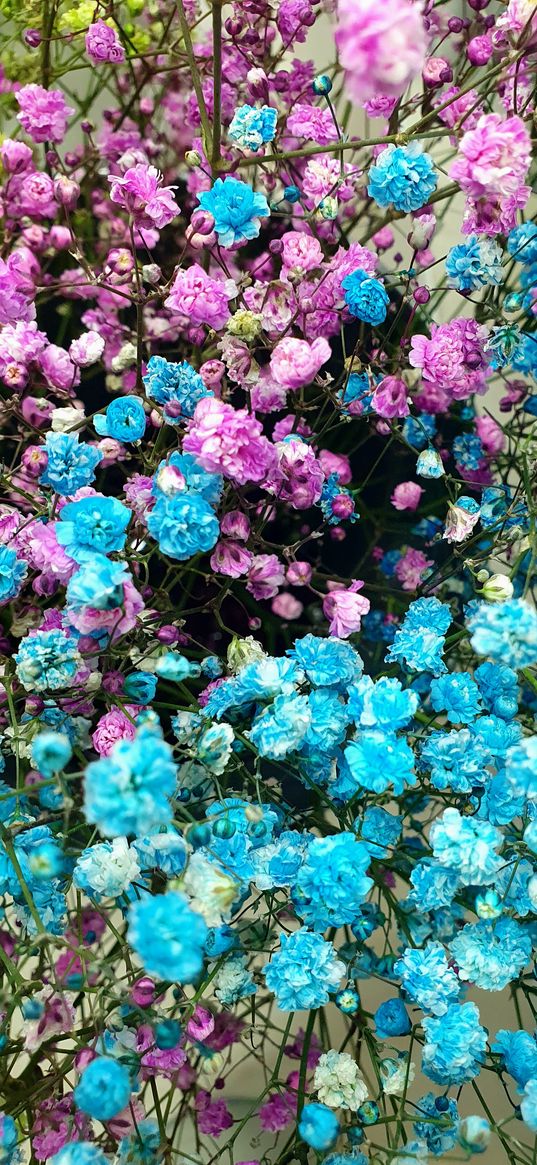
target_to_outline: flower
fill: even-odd
[[[355,1112],[367,1097],[368,1091],[357,1064],[350,1054],[331,1050],[321,1056],[316,1067],[313,1082],[313,1088],[318,1094],[319,1101],[331,1108],[343,1108]]]
[[[475,1003],[469,1002],[461,1005],[452,1003],[441,1017],[427,1017],[422,1021],[426,1039],[423,1049],[422,1064],[424,1073],[435,1082],[442,1085],[457,1085],[472,1079],[479,1074],[484,1059],[488,1032],[479,1024],[479,1011]]]
[[[402,988],[407,995],[425,1011],[431,1012],[436,1015],[444,1015],[452,1004],[459,999],[460,986],[454,971],[449,967],[444,949],[440,943],[429,941],[422,950],[407,948],[395,965],[394,970],[401,979]]]
[[[36,143],[44,142],[57,143],[61,142],[65,136],[68,118],[76,111],[67,105],[63,93],[56,89],[46,89],[34,82],[18,89],[15,95],[19,108],[18,118],[23,128]]]
[[[272,141],[275,135],[278,114],[276,109],[266,106],[259,108],[247,105],[243,105],[236,110],[228,130],[229,136],[242,149],[257,152],[263,144]]]
[[[15,551],[4,545],[0,545],[0,603],[4,603],[16,596],[21,588],[27,572],[28,566],[26,562],[18,558]]]
[[[404,1004],[400,998],[396,997],[379,1004],[374,1016],[377,1038],[382,1039],[387,1039],[408,1034],[411,1030],[412,1025]]]
[[[372,7],[368,0],[339,0],[335,36],[340,62],[345,72],[347,93],[351,99],[360,103],[372,97],[399,98],[413,78],[421,72],[427,50],[427,38],[421,10],[408,0],[390,0],[381,7]]]
[[[264,195],[253,191],[249,185],[232,177],[227,177],[223,180],[219,177],[210,190],[199,195],[198,200],[202,209],[212,214],[215,221],[215,228],[220,246],[230,247],[258,236],[261,224],[259,220],[270,215],[270,208]]]
[[[195,982],[203,966],[203,948],[207,932],[206,924],[200,915],[191,910],[184,895],[169,890],[165,895],[144,897],[130,906],[128,938],[130,945],[142,962],[147,973],[156,976],[160,979],[183,984]]]
[[[336,990],[344,973],[344,964],[337,959],[331,943],[324,941],[321,936],[303,928],[290,935],[281,935],[279,948],[265,968],[265,979],[270,990],[274,992],[278,1006],[285,1011],[317,1008],[328,1003],[329,993]]]
[[[323,1104],[317,1103],[309,1103],[304,1105],[298,1127],[298,1131],[303,1140],[318,1152],[323,1151],[331,1147],[337,1137],[339,1130],[339,1122],[330,1109]]]
[[[207,274],[199,264],[195,263],[186,269],[180,269],[173,280],[166,303],[169,309],[193,324],[206,325],[217,330],[223,328],[230,318],[229,300],[237,296],[237,285],[230,279],[215,278]]]
[[[79,1082],[73,1091],[76,1107],[97,1120],[110,1120],[127,1106],[131,1093],[130,1077],[127,1069],[115,1059],[101,1056],[92,1060],[85,1069]]]
[[[109,176],[111,200],[128,211],[138,228],[142,229],[153,226],[160,230],[171,222],[181,211],[174,198],[175,187],[162,187],[162,176],[154,166],[143,163],[138,163],[126,170],[123,176],[113,175]]]
[[[60,512],[60,523],[55,527],[57,540],[65,549],[67,554],[77,562],[83,562],[90,552],[106,555],[122,550],[126,540],[126,531],[131,515],[130,510],[115,498],[108,498],[96,493],[64,505]]]
[[[242,485],[249,481],[260,481],[267,473],[274,458],[274,450],[267,438],[263,436],[261,423],[244,409],[237,409],[213,397],[204,397],[197,405],[184,437],[183,448],[194,455],[202,467],[212,473],[221,473]]]
[[[505,917],[491,923],[484,921],[466,925],[450,943],[450,950],[457,964],[459,977],[470,981],[483,990],[500,991],[519,975],[530,958],[532,946],[531,938],[526,928],[511,918]]]
[[[330,359],[331,349],[326,339],[319,337],[310,344],[305,340],[288,337],[278,342],[271,353],[270,368],[271,374],[274,380],[285,388],[296,389],[312,382],[324,364]]]
[[[165,419],[170,423],[177,423],[182,419],[192,417],[199,401],[209,393],[200,374],[186,361],[179,363],[173,363],[160,356],[151,356],[142,380],[148,397],[163,407]]]
[[[95,429],[100,436],[107,436],[124,443],[137,441],[143,437],[146,429],[146,417],[142,402],[138,397],[126,396],[114,399],[107,408],[104,416],[97,414],[94,419]]]
[[[418,210],[427,203],[437,184],[436,172],[433,160],[430,155],[422,151],[421,145],[417,142],[413,142],[408,146],[397,146],[390,144],[383,149],[369,171],[368,195],[381,207],[393,205],[395,209],[406,213]]]
[[[115,745],[110,754],[90,763],[86,769],[84,788],[84,810],[87,821],[98,826],[102,836],[111,838],[132,834],[144,835],[172,820],[170,801],[176,788],[177,770],[172,758],[172,750],[153,726],[142,724],[133,740],[122,738]]]
[[[116,64],[124,62],[125,52],[115,29],[100,18],[88,28],[85,39],[86,51],[91,60],[96,63],[107,62]]]
[[[363,581],[355,580],[348,589],[333,589],[323,600],[323,612],[329,621],[329,633],[341,639],[346,639],[352,634],[360,630],[362,617],[370,611],[370,600],[358,593],[364,585]]]
[[[372,885],[371,880],[365,873],[371,861],[367,847],[350,833],[341,833],[332,837],[312,839],[308,847],[293,890],[293,895],[297,912],[304,922],[314,930],[325,931],[328,927],[350,925],[360,913],[360,907]]]
[[[342,281],[342,287],[345,293],[345,302],[351,315],[373,326],[377,326],[384,322],[389,301],[389,297],[382,283],[362,269],[357,269],[344,277]]]
[[[47,464],[39,479],[40,484],[50,487],[62,496],[70,496],[79,489],[90,484],[94,480],[96,467],[102,458],[102,454],[100,450],[84,442],[80,443],[78,435],[48,432],[45,441],[44,450],[47,456]]]
[[[22,685],[30,692],[52,691],[73,686],[77,672],[82,661],[78,652],[77,639],[60,630],[47,631],[37,631],[22,639],[15,659],[17,675]]]
[[[468,618],[472,647],[477,654],[489,656],[493,661],[504,664],[515,669],[531,666],[537,659],[537,616],[531,606],[521,598],[499,603],[479,603]]]
[[[451,622],[450,608],[434,597],[419,599],[412,603],[401,626],[396,632],[393,644],[388,648],[387,660],[404,661],[409,669],[415,671],[431,671],[434,676],[440,675],[447,670],[442,660],[442,654],[445,636]]]

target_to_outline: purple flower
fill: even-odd
[[[20,112],[17,117],[24,129],[36,143],[45,142],[58,143],[62,141],[65,135],[68,118],[76,111],[67,105],[63,93],[59,90],[52,89],[48,90],[37,84],[31,83],[19,89],[15,95],[20,108]]]
[[[125,58],[125,52],[119,40],[115,29],[109,25],[103,20],[99,19],[88,28],[85,40],[87,54],[94,62],[122,63]]]

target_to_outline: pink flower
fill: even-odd
[[[480,511],[478,507],[474,511],[470,511],[461,505],[449,504],[448,509],[443,536],[448,543],[459,543],[465,540],[469,535],[479,520],[480,516]]]
[[[321,496],[324,477],[323,469],[311,446],[296,436],[278,442],[274,447],[277,459],[265,483],[265,489],[280,500],[289,502],[295,510],[309,509]]]
[[[233,578],[237,578],[247,573],[252,561],[252,553],[238,542],[228,539],[223,539],[217,542],[210,559],[211,568],[216,572]]]
[[[33,157],[31,148],[23,142],[13,139],[5,139],[0,148],[0,157],[4,171],[8,174],[15,174],[20,173],[30,168],[33,162]]]
[[[286,576],[289,584],[297,586],[308,585],[311,579],[313,573],[311,565],[304,561],[295,561],[288,566]]]
[[[250,533],[250,522],[246,515],[239,510],[229,511],[222,519],[221,524],[221,529],[222,533],[230,537],[243,541],[247,540]]]
[[[305,140],[321,145],[328,145],[337,139],[337,131],[333,119],[329,110],[298,102],[293,107],[286,123],[286,131],[290,134],[297,137],[301,140]]]
[[[398,561],[395,567],[395,574],[404,591],[413,591],[417,590],[420,584],[433,564],[432,560],[427,559],[424,553],[413,548],[408,548]]]
[[[323,365],[330,359],[331,351],[328,341],[321,336],[310,345],[307,341],[289,337],[280,341],[273,350],[270,363],[271,373],[276,382],[285,387],[295,389],[311,383]]]
[[[69,350],[69,355],[73,363],[80,367],[87,367],[100,360],[105,348],[105,338],[95,331],[89,331],[82,334],[79,338],[72,341]]]
[[[175,200],[173,192],[175,187],[162,187],[162,176],[155,166],[144,163],[138,163],[128,169],[122,177],[114,175],[109,177],[111,200],[125,209],[132,215],[137,226],[142,228],[149,224],[161,229],[169,223],[181,212]]]
[[[326,449],[320,449],[318,456],[319,460],[326,478],[335,473],[341,485],[346,485],[350,483],[352,479],[352,473],[348,456],[346,454],[336,453]]]
[[[122,63],[125,58],[125,52],[115,29],[111,27],[104,21],[99,19],[89,27],[85,39],[86,51],[91,60],[98,62]]]
[[[422,370],[423,379],[446,391],[446,402],[464,399],[475,392],[483,393],[487,388],[485,376],[488,365],[488,359],[485,353],[485,344],[488,337],[487,329],[470,319],[456,319],[447,324],[431,325],[431,339],[421,335],[413,335],[409,357],[411,366]]]
[[[509,196],[517,193],[524,182],[531,159],[531,142],[528,130],[521,118],[516,116],[502,120],[499,114],[493,113],[480,116],[475,128],[466,132],[463,136],[459,148],[459,155],[452,164],[449,176],[457,182],[463,191],[475,199],[490,196]]]
[[[403,417],[409,415],[408,390],[404,380],[394,376],[386,376],[380,382],[373,393],[372,406],[375,412],[380,416],[386,418]]]
[[[420,73],[424,63],[427,47],[427,38],[420,5],[409,0],[386,0],[382,3],[373,4],[368,0],[339,0],[335,37],[341,64],[346,72],[347,94],[351,99],[360,102],[372,96],[383,95],[398,98],[404,91],[412,79]]]
[[[263,481],[274,462],[275,456],[273,445],[262,434],[262,424],[244,409],[234,409],[231,405],[212,397],[205,397],[197,404],[193,417],[188,425],[183,444],[184,450],[194,455],[202,467],[210,472],[222,474],[240,484]]]
[[[272,554],[268,555],[264,554],[254,556],[248,574],[247,590],[258,600],[272,598],[276,595],[278,589],[285,581],[285,572],[276,555]]]
[[[85,607],[77,610],[69,609],[69,620],[76,629],[83,635],[91,635],[96,631],[109,633],[114,641],[121,635],[125,634],[135,626],[139,615],[144,608],[144,601],[129,578],[123,585],[123,601],[120,607],[109,610],[101,610]]]
[[[57,1153],[66,1144],[89,1138],[91,1125],[90,1118],[74,1108],[72,1092],[61,1098],[51,1096],[44,1099],[38,1104],[32,1131],[32,1148],[35,1158],[39,1161],[46,1161]]]
[[[44,142],[57,143],[61,142],[65,135],[68,119],[75,111],[66,104],[64,96],[60,90],[46,89],[34,82],[19,89],[15,94],[20,110],[17,117],[24,129],[36,143]]]
[[[422,487],[417,483],[410,481],[398,483],[391,496],[391,502],[395,509],[399,511],[411,510],[412,511],[416,510],[419,504],[421,496],[424,491]]]
[[[495,420],[486,414],[476,417],[475,424],[476,431],[481,440],[486,453],[491,456],[495,456],[505,448],[506,439],[503,431]]]
[[[13,267],[12,261],[6,262],[0,258],[0,324],[15,324],[16,329],[19,323],[27,323],[35,318],[35,308],[25,290],[21,288],[20,279]],[[0,360],[4,365],[6,358],[3,349]]]
[[[199,1132],[217,1137],[226,1129],[233,1125],[233,1119],[224,1100],[211,1101],[210,1094],[205,1091],[201,1091],[196,1095],[195,1104],[197,1112],[197,1123]]]
[[[53,986],[49,984],[35,994],[34,998],[44,1006],[42,1012],[38,1019],[25,1022],[24,1049],[31,1053],[36,1051],[40,1047],[44,1040],[49,1040],[51,1036],[72,1031],[75,1020],[75,1010],[72,1003],[65,996],[55,993]]]
[[[175,277],[166,303],[170,310],[185,318],[185,323],[207,325],[217,330],[222,329],[230,318],[229,301],[237,296],[237,288],[233,280],[225,280],[214,278],[208,275],[199,264],[195,263],[187,269],[179,271]]]
[[[289,231],[284,235],[283,240],[282,266],[285,271],[285,275],[298,277],[321,266],[323,262],[323,254],[321,246],[318,240],[305,232]]]
[[[93,747],[102,756],[109,756],[118,740],[134,740],[136,727],[121,709],[112,709],[100,718],[92,736]]]
[[[272,1093],[260,1108],[259,1113],[260,1124],[264,1131],[277,1133],[281,1131],[296,1119],[297,1103],[297,1096],[291,1092],[284,1093]]]
[[[39,366],[50,388],[66,391],[72,389],[80,380],[80,373],[78,369],[73,363],[68,352],[64,349],[54,344],[49,344],[40,355],[38,359]]]
[[[283,592],[275,596],[271,605],[272,612],[285,620],[293,620],[300,617],[304,609],[303,604],[288,592]]]
[[[187,1023],[186,1028],[186,1032],[189,1039],[193,1041],[202,1041],[208,1038],[215,1031],[215,1019],[211,1012],[199,1005],[196,1005],[193,1015]]]
[[[323,599],[323,612],[329,621],[329,630],[330,634],[342,639],[348,638],[353,633],[360,630],[362,617],[370,611],[370,601],[364,596],[358,593],[364,585],[363,581],[354,581],[348,589],[334,589]]]

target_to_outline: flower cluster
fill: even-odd
[[[0,387],[3,440],[0,515],[0,1058],[0,1161],[6,1165],[169,1165],[180,1157],[204,1165],[408,1165],[498,1153],[515,1165],[535,1164],[537,1093],[534,960],[537,947],[537,573],[535,479],[537,452],[537,229],[534,218],[536,9],[528,0],[429,1],[183,0],[0,2],[5,27],[0,72],[4,133],[0,146]]]

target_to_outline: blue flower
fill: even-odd
[[[440,943],[428,941],[422,949],[407,948],[395,965],[394,971],[401,979],[402,988],[409,998],[425,1011],[438,1015],[444,1015],[451,1004],[458,1000],[460,992],[460,985],[454,971],[449,967],[444,948]]]
[[[532,942],[528,929],[510,917],[503,917],[494,922],[480,921],[468,924],[457,934],[450,944],[450,949],[459,969],[459,978],[470,981],[483,990],[498,991],[503,989],[519,975],[531,956]]]
[[[93,1143],[78,1140],[64,1145],[50,1160],[49,1165],[109,1165],[108,1159],[102,1150]]]
[[[31,751],[32,764],[46,777],[50,777],[60,772],[65,768],[72,756],[72,749],[69,739],[65,734],[52,731],[41,732],[32,742]]]
[[[507,242],[507,248],[511,256],[517,259],[517,261],[525,265],[531,264],[537,262],[537,224],[531,221],[528,221],[513,228],[509,234]]]
[[[86,770],[84,786],[84,810],[87,821],[96,825],[103,836],[110,838],[135,834],[143,835],[160,826],[169,824],[172,818],[170,799],[176,790],[177,772],[171,748],[153,726],[141,725],[134,740],[120,740],[109,755],[89,764]]]
[[[224,180],[218,178],[210,190],[202,192],[198,197],[200,206],[214,216],[216,231],[220,245],[227,247],[258,237],[260,230],[260,218],[270,217],[270,208],[264,195],[253,190],[248,184],[228,176]]]
[[[456,1144],[459,1126],[459,1117],[457,1103],[455,1099],[444,1097],[437,1097],[430,1091],[418,1100],[415,1105],[419,1118],[414,1124],[414,1129],[416,1136],[425,1141],[428,1148],[435,1156],[439,1156],[450,1151]]]
[[[389,297],[382,283],[362,269],[357,269],[342,280],[342,286],[345,293],[344,298],[348,309],[353,316],[372,326],[377,326],[383,323],[386,317]]]
[[[253,879],[258,889],[263,890],[294,885],[302,863],[306,846],[306,841],[303,835],[293,830],[284,831],[277,839],[255,849],[252,856],[254,870]]]
[[[337,990],[345,971],[345,966],[336,956],[333,946],[319,935],[303,928],[289,935],[281,934],[280,949],[276,951],[265,968],[265,977],[268,988],[274,993],[278,1007],[283,1011],[308,1010],[324,1006],[328,1001],[330,992]]]
[[[302,1139],[309,1145],[318,1152],[324,1151],[332,1146],[339,1133],[339,1122],[332,1110],[325,1105],[313,1102],[304,1105],[298,1126],[298,1131]]]
[[[500,604],[491,604],[483,602],[476,605],[467,620],[467,624],[471,633],[471,644],[476,654],[489,656],[494,662],[518,669],[530,666],[537,662],[537,612],[523,599],[514,598]]]
[[[219,524],[210,505],[200,494],[186,492],[167,498],[159,498],[147,519],[148,529],[158,543],[162,553],[176,560],[183,561],[198,553],[204,553],[213,548],[219,536]]]
[[[502,863],[496,851],[502,845],[503,837],[499,830],[488,822],[479,820],[474,817],[463,817],[457,808],[449,807],[431,824],[430,841],[433,853],[439,864],[457,871],[463,885],[486,885],[493,882]]]
[[[468,724],[475,720],[481,711],[480,694],[477,684],[467,673],[453,673],[436,679],[431,683],[431,703],[436,712],[445,711],[448,720],[455,724]]]
[[[419,701],[418,693],[410,689],[403,689],[402,684],[395,678],[382,677],[374,683],[369,676],[364,676],[348,688],[348,710],[357,724],[366,727],[382,727],[394,732],[407,726],[416,711]]]
[[[7,1114],[0,1114],[0,1160],[3,1165],[11,1165],[11,1162],[15,1163],[15,1159],[14,1155],[16,1150],[18,1138],[17,1129],[13,1118]]]
[[[483,459],[485,451],[481,439],[477,434],[471,433],[465,433],[454,438],[452,445],[452,451],[456,464],[466,470],[475,470],[479,469]]]
[[[495,1038],[491,1045],[491,1050],[501,1056],[506,1070],[516,1082],[522,1090],[531,1078],[537,1078],[537,1040],[523,1029],[513,1032],[501,1028],[497,1033]]]
[[[383,149],[370,169],[369,174],[368,194],[381,207],[393,205],[395,209],[406,213],[418,210],[427,203],[437,184],[436,170],[431,156],[423,152],[419,143],[415,142],[408,146],[397,147],[391,143]]]
[[[404,438],[410,446],[418,451],[424,449],[431,438],[435,436],[437,429],[437,420],[435,416],[424,413],[405,418],[403,425],[403,434]]]
[[[81,562],[94,553],[105,555],[124,549],[126,538],[126,530],[131,517],[131,511],[116,498],[95,494],[64,505],[60,512],[60,521],[55,528],[57,540],[65,549],[67,554],[77,562]]]
[[[210,472],[201,467],[192,454],[175,451],[167,458],[160,463],[154,476],[152,491],[158,500],[173,496],[175,492],[181,492],[183,488],[190,493],[199,495],[213,507],[217,505],[221,497],[223,486],[223,479],[221,475]],[[164,490],[161,486],[162,480],[170,466],[184,479],[184,485],[176,491]]]
[[[382,1002],[374,1014],[377,1039],[387,1039],[408,1034],[411,1030],[412,1025],[404,1004],[400,998],[396,997]]]
[[[78,651],[77,640],[61,630],[54,629],[49,631],[37,631],[21,640],[18,653],[14,656],[17,675],[22,685],[29,691],[39,692],[52,691],[72,687],[81,661]]]
[[[394,640],[386,656],[387,661],[403,661],[411,671],[428,671],[437,677],[447,670],[442,659],[445,636],[451,622],[451,613],[449,607],[434,597],[418,599],[411,604],[403,622],[396,632]]]
[[[95,447],[86,443],[79,443],[78,435],[52,432],[47,433],[44,447],[48,457],[47,467],[40,476],[39,481],[41,485],[50,486],[54,491],[63,496],[70,496],[80,489],[90,484],[94,480],[96,467],[102,457],[101,451]]]
[[[505,763],[505,775],[512,795],[516,797],[522,797],[529,801],[537,801],[537,736],[531,736],[523,739],[519,744],[508,750]]]
[[[130,577],[125,563],[111,560],[99,553],[88,558],[85,558],[79,569],[73,574],[67,586],[66,597],[67,607],[74,611],[87,607],[97,610],[107,611],[115,610],[124,603],[124,586]]]
[[[259,109],[246,104],[236,109],[228,131],[229,137],[243,149],[255,152],[264,144],[272,141],[275,135],[278,115],[277,110],[267,106],[263,106]]]
[[[203,918],[191,909],[183,895],[174,891],[169,891],[163,895],[145,897],[131,905],[129,913],[128,942],[140,959],[147,973],[162,980],[187,984],[195,981],[203,968],[204,945],[207,937],[207,927]]]
[[[502,255],[497,243],[492,239],[486,237],[478,238],[472,234],[467,241],[451,248],[447,255],[445,263],[449,286],[463,292],[471,292],[490,285],[499,285],[502,281]]]
[[[388,856],[390,848],[395,846],[401,834],[402,824],[402,816],[392,814],[381,806],[371,805],[366,809],[362,819],[358,818],[354,823],[354,827],[364,840],[372,857],[377,858]]]
[[[411,881],[413,888],[408,898],[409,904],[419,906],[421,912],[425,912],[451,906],[454,896],[458,889],[460,879],[457,871],[448,867],[444,867],[433,861],[426,860],[417,863],[411,874]]]
[[[214,980],[214,990],[219,1001],[225,1006],[232,1006],[241,999],[247,998],[256,993],[257,989],[251,974],[246,965],[247,956],[236,952],[223,962]]]
[[[360,906],[373,884],[366,871],[370,863],[370,855],[367,847],[356,839],[353,834],[344,832],[331,837],[313,838],[310,842],[293,890],[293,899],[297,913],[306,924],[315,930],[322,931],[332,926],[337,927],[351,924],[360,915]]]
[[[173,363],[161,356],[155,355],[150,358],[146,371],[142,378],[148,397],[163,407],[165,419],[169,423],[177,423],[183,419],[192,417],[198,402],[207,395],[212,395],[206,387],[200,374],[186,360],[179,363]]]
[[[186,845],[182,835],[172,830],[166,832],[161,831],[135,840],[132,845],[141,869],[146,871],[159,870],[168,877],[177,877],[185,868],[187,852]]]
[[[95,429],[100,436],[107,436],[122,443],[127,443],[137,441],[143,437],[146,429],[146,416],[142,401],[136,396],[122,396],[114,399],[108,406],[104,415],[98,413],[94,419]]]
[[[157,1152],[161,1143],[161,1137],[158,1125],[154,1120],[149,1119],[137,1122],[134,1132],[119,1142],[116,1160],[116,1165],[154,1165],[158,1159]]]
[[[478,667],[474,673],[485,708],[496,716],[510,721],[516,714],[518,706],[518,683],[516,671],[506,665],[489,662],[485,662]]]
[[[150,704],[154,698],[157,686],[157,681],[156,676],[149,672],[141,671],[135,671],[125,678],[123,685],[123,694],[127,697],[130,702],[137,704]]]
[[[256,717],[247,735],[252,743],[257,749],[260,755],[276,759],[283,757],[297,749],[301,744],[311,720],[311,714],[307,696],[295,693],[288,695],[280,695]]]
[[[537,1079],[533,1078],[528,1081],[525,1087],[523,1097],[521,1103],[521,1115],[531,1131],[537,1133]]]
[[[116,1059],[110,1057],[100,1056],[90,1062],[84,1070],[81,1078],[73,1093],[75,1103],[77,1108],[98,1120],[105,1121],[112,1119],[127,1106],[131,1093],[130,1077],[127,1068]]]
[[[324,687],[336,686],[340,690],[344,688],[361,674],[363,666],[360,656],[352,646],[345,641],[334,638],[325,639],[308,634],[302,638],[296,640],[294,645],[287,653],[305,672],[312,685]]]
[[[487,1033],[479,1021],[479,1011],[475,1003],[468,1002],[462,1005],[454,1004],[450,1005],[445,1014],[439,1017],[426,1017],[423,1022],[426,1039],[422,1056],[422,1067],[425,1074],[436,1083],[443,1085],[458,1085],[474,1078],[479,1074],[485,1057]]]
[[[351,774],[358,787],[382,794],[392,785],[394,794],[399,795],[407,785],[413,786],[416,782],[414,767],[414,756],[412,750],[406,741],[382,729],[369,729],[361,732],[345,748],[344,755]]]
[[[485,766],[491,763],[491,756],[479,739],[467,729],[456,731],[431,733],[420,751],[420,766],[430,769],[432,785],[439,790],[450,789],[456,792],[469,793],[476,786],[484,785],[489,777]]]
[[[15,551],[4,545],[0,545],[0,603],[6,602],[17,595],[22,585],[28,569],[27,562],[19,559]]]

